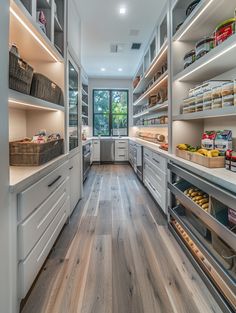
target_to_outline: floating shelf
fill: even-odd
[[[205,119],[214,118],[219,117],[217,118],[224,117],[231,117],[236,116],[236,106],[232,106],[232,107],[223,108],[219,109],[215,109],[207,110],[199,112],[190,113],[186,114],[182,114],[173,116],[173,120],[194,120]]]
[[[28,95],[9,89],[9,107],[12,108],[20,109],[25,110],[41,110],[56,111],[60,111],[64,112],[65,110],[64,106],[62,106],[46,101],[40,99],[32,96]]]
[[[158,80],[156,80],[154,84],[150,87],[149,87],[147,91],[137,99],[133,105],[138,105],[141,101],[155,93],[159,88],[161,86],[165,83],[168,77],[168,73],[167,71],[161,75]]]
[[[133,94],[137,94],[142,93],[144,89],[147,85],[150,80],[150,77],[159,69],[161,64],[165,61],[165,58],[167,61],[167,43],[165,40],[165,42],[162,47],[161,47],[159,52],[147,70],[143,77],[133,91]]]
[[[167,101],[162,104],[158,104],[152,107],[151,107],[148,109],[135,115],[133,115],[133,118],[142,117],[140,116],[146,115],[150,113],[161,111],[167,110],[168,108],[168,103]]]
[[[212,50],[207,54],[201,58],[196,61],[188,67],[174,77],[174,81],[179,81],[186,82],[184,81],[196,82],[200,82],[205,81],[223,73],[230,70],[236,66],[235,60],[236,48],[236,33],[226,40],[221,44]]]
[[[202,38],[209,35],[209,34],[213,33],[219,23],[232,17],[233,17],[235,8],[235,1],[227,1],[227,6],[225,0],[202,0],[197,6],[194,10],[187,18],[177,32],[173,35],[173,41],[179,41],[177,40],[186,41],[197,41]],[[198,26],[201,25],[201,27]]]
[[[44,62],[63,62],[64,60],[52,43],[33,18],[24,6],[19,0],[11,0],[10,5],[10,43],[15,43],[20,51],[21,57],[29,62],[31,61]]]
[[[168,124],[158,124],[154,125],[134,125],[134,127],[145,128],[158,128],[156,127],[161,128],[167,128],[168,126]]]

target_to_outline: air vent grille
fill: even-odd
[[[139,50],[141,47],[141,43],[133,43],[131,47],[131,50]]]

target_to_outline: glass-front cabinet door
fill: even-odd
[[[79,75],[78,71],[74,65],[69,60],[69,149],[70,151],[78,147],[79,143]]]

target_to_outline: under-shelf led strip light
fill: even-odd
[[[184,35],[196,21],[206,10],[211,4],[214,0],[210,0],[210,1],[199,13],[185,29],[181,34],[176,40],[178,41],[181,40],[181,39]]]
[[[159,56],[155,62],[151,67],[147,73],[146,72],[145,78],[147,78],[154,68],[164,54],[167,50],[168,47],[166,46],[165,48]]]
[[[58,61],[58,60],[54,55],[46,46],[37,36],[30,28],[21,18],[10,6],[10,10],[11,14],[15,16],[15,17],[23,26],[34,38],[45,50],[57,63]]]
[[[146,97],[148,93],[149,94],[150,93],[155,89],[163,82],[168,78],[168,74],[166,74],[166,76],[162,79],[155,85],[142,96],[133,104],[136,105]]]
[[[234,44],[228,48],[224,50],[220,53],[213,57],[209,60],[200,65],[196,68],[179,78],[178,77],[178,81],[180,81],[197,71],[205,66],[218,58],[231,50],[236,47],[236,43]]]
[[[48,110],[56,112],[59,110],[55,109],[46,107],[36,106],[38,105],[33,105],[28,103],[17,101],[18,100],[9,99],[8,101],[11,103],[15,104],[19,104],[24,106],[36,108],[46,110]]]

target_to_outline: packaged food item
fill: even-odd
[[[211,101],[212,101],[212,89],[210,88],[207,89],[206,88],[203,94],[203,100],[204,102]]]
[[[230,208],[228,210],[228,220],[231,227],[234,227],[236,224],[236,211]]]
[[[227,150],[225,156],[225,169],[230,170],[231,170],[231,164],[232,150]]]
[[[212,103],[212,109],[217,109],[222,108],[222,98],[215,98]]]
[[[188,109],[188,113],[192,113],[196,112],[196,105],[191,105],[193,106],[189,106]]]
[[[233,19],[229,19],[223,22],[219,25],[217,27],[215,31],[215,46],[217,46],[223,42],[228,38],[234,34],[235,32],[235,18],[231,18]]]
[[[198,103],[196,106],[196,112],[204,111],[203,110],[203,101],[202,103]]]
[[[233,95],[234,93],[234,83],[235,82],[232,81],[222,84],[222,88],[221,91],[222,97],[225,96],[229,95]]]
[[[232,150],[232,131],[230,130],[220,130],[216,132],[215,143],[215,144],[214,148],[220,151],[220,152],[223,156],[227,150]]]
[[[215,146],[215,144],[216,132],[214,131],[205,131],[203,135],[202,136],[201,144],[202,148],[209,150],[213,150]]]
[[[184,68],[186,68],[191,65],[191,64],[195,62],[195,50],[191,50],[191,51],[187,53],[184,57]]]
[[[195,92],[194,89],[190,89],[189,92],[189,97],[191,97],[195,96]],[[235,87],[236,90],[236,85]],[[236,80],[235,83],[236,84]],[[235,91],[235,93],[236,93],[236,92]]]
[[[236,173],[236,156],[232,156],[231,159],[231,166],[230,170],[235,173]]]
[[[219,86],[215,86],[217,87],[212,88],[212,98],[214,99],[222,97],[222,89],[221,85]]]
[[[196,45],[195,52],[196,50],[196,60],[200,58],[206,54],[211,50],[214,48],[214,38],[212,37],[208,37],[199,41]]]
[[[204,110],[211,110],[212,108],[212,101],[206,101],[208,102],[204,102],[203,107]]]
[[[234,105],[234,95],[226,95],[228,96],[224,96],[223,99],[223,107],[235,106]]]

